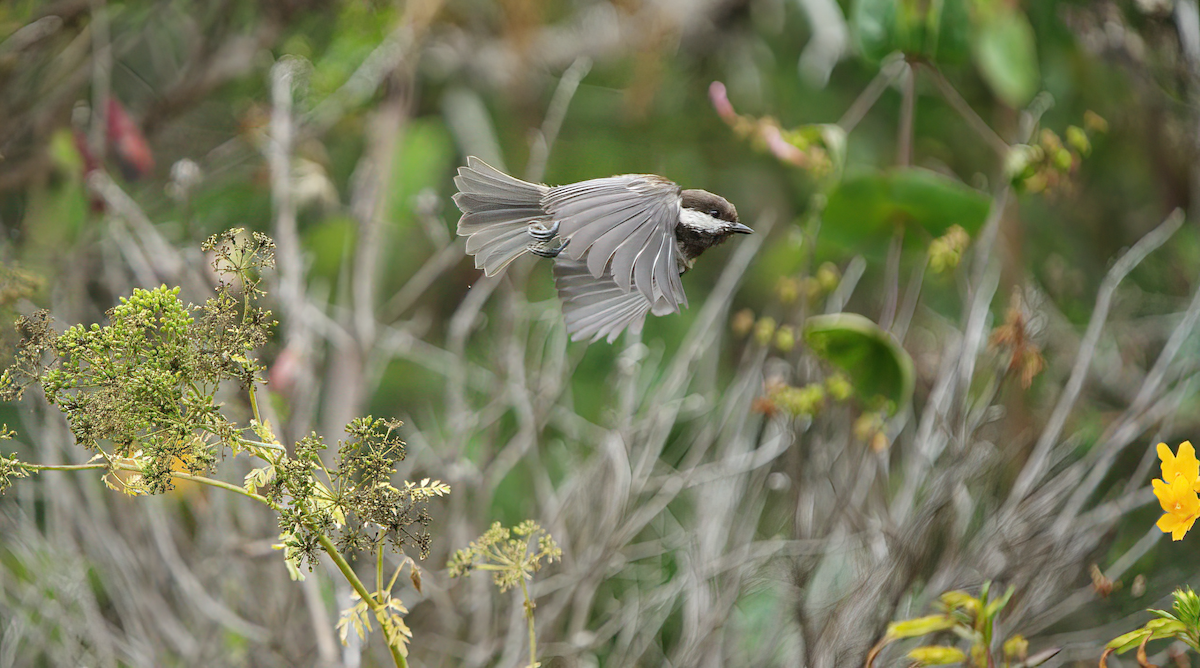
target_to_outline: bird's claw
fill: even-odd
[[[542,257],[552,259],[556,258],[566,247],[569,241],[563,242],[556,246],[552,246],[550,240],[539,243],[531,243],[526,248],[533,254]]]
[[[531,237],[540,242],[547,242],[553,239],[558,233],[560,226],[560,221],[555,220],[549,228],[538,222],[531,223],[528,228],[528,233]]]

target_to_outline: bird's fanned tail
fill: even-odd
[[[467,236],[466,252],[474,256],[476,268],[482,268],[487,276],[495,275],[516,258],[528,251],[532,238],[527,231],[532,223],[547,224],[547,216],[540,203],[548,188],[543,185],[530,183],[507,175],[493,168],[477,158],[470,156],[466,167],[460,167],[454,180],[459,192],[453,198],[463,215],[458,222],[457,235]]]

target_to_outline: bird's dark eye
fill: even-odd
[[[711,217],[718,218],[720,214],[719,210],[715,209],[710,209],[708,213]]]

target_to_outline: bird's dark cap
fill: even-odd
[[[724,221],[735,223],[739,222],[735,206],[724,198],[704,190],[694,189],[690,189],[681,191],[682,207],[702,212]]]

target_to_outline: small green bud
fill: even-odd
[[[1072,166],[1074,159],[1070,151],[1064,148],[1060,148],[1053,153],[1054,157],[1054,166],[1060,171],[1065,172],[1069,171]]]
[[[762,346],[767,346],[770,342],[776,330],[777,325],[774,319],[769,317],[764,317],[757,321],[754,330],[754,336],[757,343]]]
[[[841,402],[846,400],[853,394],[853,387],[849,379],[846,375],[839,372],[827,377],[825,381],[825,387],[830,396],[836,401]]]
[[[1045,127],[1041,132],[1039,138],[1039,142],[1041,146],[1047,153],[1052,154],[1062,148],[1062,143],[1060,138],[1055,132]]]
[[[737,312],[734,316],[731,322],[731,329],[736,336],[741,337],[748,335],[753,328],[755,323],[755,316],[753,310],[746,308]]]
[[[1022,179],[1032,175],[1034,167],[1044,157],[1044,153],[1039,146],[1021,145],[1011,146],[1004,160],[1004,174],[1010,180]]]
[[[805,278],[801,281],[801,291],[805,298],[809,302],[815,302],[823,296],[823,291],[819,282],[815,277],[810,276]]]
[[[1004,641],[1003,649],[1004,651],[1004,658],[1008,658],[1008,660],[1024,661],[1030,650],[1030,643],[1019,633],[1014,636]]]
[[[1176,616],[1183,623],[1193,627],[1200,625],[1200,597],[1189,586],[1185,589],[1178,589],[1173,593]]]
[[[799,298],[801,286],[799,280],[793,277],[781,277],[777,283],[776,288],[776,295],[783,304],[789,304],[793,303]]]
[[[939,273],[956,268],[961,260],[961,255],[969,243],[970,238],[963,228],[953,224],[945,234],[932,242],[929,249],[929,261],[931,270],[935,273]]]
[[[794,349],[796,341],[795,330],[790,326],[783,326],[778,329],[775,335],[775,339],[774,343],[776,348],[782,352],[787,353]]]
[[[1022,180],[1021,185],[1025,191],[1036,194],[1046,190],[1049,184],[1049,180],[1044,172],[1039,171]]]
[[[1084,156],[1089,155],[1091,150],[1091,145],[1086,133],[1082,128],[1072,125],[1067,128],[1066,133],[1067,144]]]
[[[825,293],[829,293],[836,289],[841,279],[840,271],[836,265],[831,262],[824,262],[818,269],[816,275],[817,282]]]
[[[1108,122],[1102,117],[1090,110],[1084,112],[1084,127],[1090,132],[1107,133],[1109,128]]]
[[[823,405],[825,393],[823,387],[817,384],[811,384],[800,388],[792,387],[785,387],[777,391],[772,397],[779,408],[793,415],[814,415],[819,412]]]

